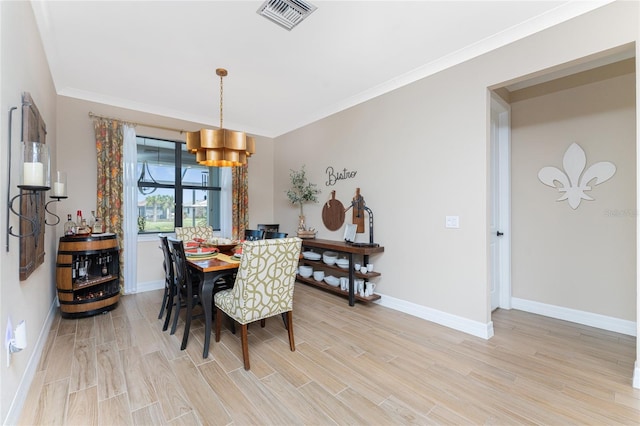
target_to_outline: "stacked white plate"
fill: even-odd
[[[311,260],[316,260],[316,261],[321,259],[321,254],[311,251],[306,251],[302,253],[304,259]]]
[[[341,268],[345,269],[349,268],[349,260],[347,259],[337,259],[335,264]]]

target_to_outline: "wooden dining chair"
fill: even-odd
[[[265,231],[264,238],[265,239],[271,239],[282,238],[286,238],[288,234],[283,232]]]
[[[160,235],[161,249],[162,249],[164,258],[163,263],[163,268],[165,272],[165,285],[162,303],[158,318],[161,319],[166,309],[166,316],[162,330],[166,331],[169,323],[173,307],[175,303],[176,291],[176,283],[174,269],[174,264],[168,241],[168,237],[162,234]]]
[[[263,230],[251,230],[247,229],[246,231],[245,229],[244,237],[245,241],[253,241],[260,240],[264,239],[264,235],[265,231]]]
[[[279,231],[279,224],[258,224],[257,227],[258,230],[264,230],[266,233],[266,231],[277,232]]]
[[[176,310],[170,335],[175,333],[180,312],[182,306],[186,307],[185,322],[185,327],[181,347],[183,351],[187,346],[191,322],[194,316],[194,309],[201,303],[199,295],[199,277],[192,275],[187,263],[183,241],[174,239],[168,239],[175,267],[176,291],[178,299],[175,305]]]
[[[221,321],[223,312],[240,325],[243,357],[245,371],[250,369],[247,334],[247,328],[249,323],[257,321],[264,327],[266,318],[286,314],[289,343],[291,351],[295,351],[295,347],[293,327],[293,297],[296,274],[301,248],[301,239],[297,237],[288,238],[252,241],[245,242],[243,246],[243,253],[233,288],[218,292],[214,297],[214,303],[216,308],[215,331],[215,341],[220,342]]]

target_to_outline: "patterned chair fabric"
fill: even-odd
[[[233,289],[221,291],[215,295],[215,305],[240,324],[245,324],[292,310],[294,285],[301,247],[301,239],[295,237],[291,238],[249,241],[243,243],[243,252]]]
[[[209,240],[213,238],[213,226],[197,226],[193,227],[175,227],[176,238],[180,240],[186,241],[190,241],[196,238],[200,238],[205,240]]]
[[[293,332],[293,296],[295,279],[301,248],[301,239],[297,237],[289,238],[247,241],[243,245],[243,253],[233,288],[221,291],[214,295],[214,303],[216,307],[215,336],[216,343],[220,341],[220,326],[222,319],[222,312],[226,313],[230,318],[240,323],[242,351],[245,371],[250,369],[248,349],[247,324],[259,320],[264,328],[266,318],[282,314],[288,331],[289,341],[291,351],[295,351],[295,346]]]

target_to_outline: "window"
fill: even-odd
[[[185,142],[164,140],[137,136],[137,164],[136,175],[138,179],[138,233],[173,232],[176,226],[213,226],[214,230],[220,230],[220,174],[218,168],[199,165],[195,160],[195,156],[187,152]]]

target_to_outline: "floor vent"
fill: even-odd
[[[305,1],[297,0],[266,0],[258,10],[257,13],[263,16],[290,31],[290,30],[301,22],[313,12],[317,7]]]

